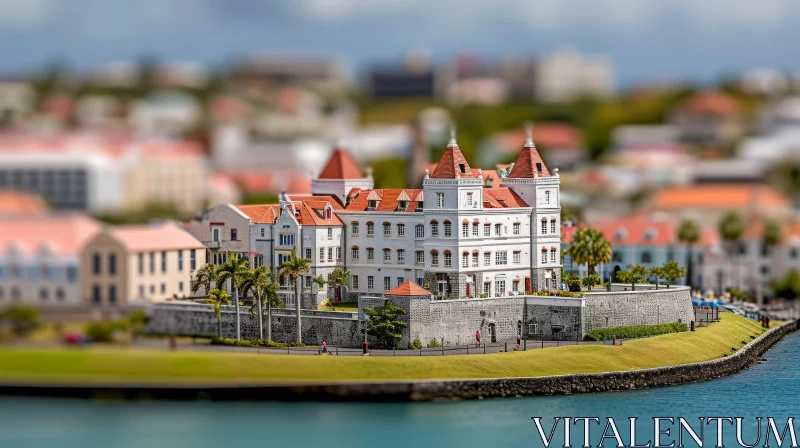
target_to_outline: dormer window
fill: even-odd
[[[327,220],[331,220],[332,216],[331,208],[326,208],[325,211],[325,219]]]
[[[369,200],[368,203],[368,210],[375,210],[377,207],[378,201],[374,200]]]
[[[654,239],[656,235],[656,234],[655,230],[651,228],[646,231],[644,236],[646,240],[648,240],[649,241]]]
[[[466,173],[466,168],[465,164],[459,164],[459,168],[461,173],[463,174]]]
[[[541,162],[537,162],[536,164],[536,168],[538,172],[542,172],[542,164]]]
[[[398,210],[407,210],[408,206],[408,201],[399,201],[398,204]]]
[[[616,231],[615,234],[614,238],[619,241],[623,240],[625,236],[625,231],[624,229],[620,229]]]

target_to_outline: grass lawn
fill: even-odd
[[[335,304],[335,310],[332,310],[331,307],[321,307],[318,309],[327,311],[348,312],[358,312],[358,302],[341,302]]]
[[[764,331],[757,322],[725,312],[720,322],[693,332],[676,333],[626,342],[623,346],[597,345],[575,346],[483,355],[462,355],[426,357],[370,357],[300,356],[179,351],[175,352],[133,349],[123,347],[69,348],[60,349],[0,348],[0,381],[111,382],[198,383],[217,382],[229,384],[278,383],[321,380],[328,381],[448,378],[479,378],[533,376],[639,369],[709,360],[733,353],[731,347],[739,348]]]

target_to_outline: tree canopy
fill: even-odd
[[[601,263],[608,263],[611,259],[612,251],[612,247],[599,231],[588,227],[577,229],[573,235],[573,241],[565,252],[571,257],[573,261],[579,264],[587,264],[588,268],[589,274],[594,274],[594,267]]]
[[[394,305],[391,300],[387,300],[385,304],[377,307],[364,309],[365,314],[370,317],[367,321],[368,332],[377,339],[379,347],[388,348],[394,347],[395,343],[402,338],[402,330],[408,327],[408,323],[399,319],[399,316],[407,314],[404,308]]]

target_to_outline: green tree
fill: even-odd
[[[647,279],[647,268],[641,265],[627,265],[628,270],[626,271],[622,270],[617,273],[617,280],[622,283],[630,283],[635,292],[635,284],[639,284],[644,283]]]
[[[334,287],[343,286],[348,286],[351,273],[349,270],[343,269],[336,267],[328,276],[328,283],[333,285]],[[333,310],[335,310],[335,298],[332,303]]]
[[[762,234],[762,242],[770,249],[780,244],[783,240],[783,233],[780,224],[776,221],[772,219],[765,221]]]
[[[233,292],[233,301],[235,306],[236,340],[241,340],[241,331],[239,309],[239,294],[240,286],[249,271],[249,259],[243,255],[231,256],[226,263],[220,266],[220,275],[219,280],[221,283],[230,282],[228,290]]]
[[[229,305],[231,296],[229,293],[222,289],[215,289],[208,291],[208,297],[205,302],[205,303],[214,305],[214,315],[218,322],[218,337],[222,338],[222,330],[220,309],[221,305]]]
[[[797,270],[792,270],[776,281],[773,286],[774,293],[778,297],[791,300],[797,299],[800,295],[800,274]]]
[[[207,295],[213,287],[222,288],[222,282],[220,282],[221,271],[219,266],[209,263],[196,270],[195,278],[191,286],[192,293],[195,294],[200,290],[201,286]]]
[[[588,291],[591,291],[594,286],[600,284],[601,282],[600,276],[597,274],[589,274],[582,279],[582,285],[587,288]]]
[[[732,263],[735,264],[736,254],[738,250],[739,242],[744,231],[744,222],[739,214],[733,211],[729,211],[722,216],[718,224],[719,235],[723,241]],[[738,285],[738,273],[737,275],[737,287]]]
[[[576,273],[570,273],[563,277],[564,284],[566,285],[569,291],[574,292],[580,292],[581,288],[581,281],[580,276]]]
[[[601,263],[609,263],[612,253],[612,247],[599,231],[591,228],[579,228],[573,235],[573,240],[567,250],[567,254],[578,264],[588,264],[588,274],[594,274],[595,266]]]
[[[667,288],[672,284],[676,283],[677,279],[684,277],[686,274],[686,269],[683,267],[678,265],[677,261],[671,260],[666,262],[663,266],[658,269],[662,277],[666,280]]]
[[[0,312],[0,321],[6,321],[15,335],[22,336],[27,335],[38,327],[40,323],[40,313],[36,308],[28,305],[15,304]]]
[[[692,287],[694,267],[694,253],[693,255],[694,245],[700,240],[701,234],[701,230],[698,224],[693,220],[683,220],[680,224],[677,236],[679,241],[687,245],[687,263],[688,271],[687,284]]]
[[[259,338],[264,340],[263,327],[263,304],[267,303],[267,340],[271,340],[271,327],[272,305],[283,307],[282,303],[277,294],[279,286],[274,280],[272,273],[268,271],[267,267],[262,265],[248,272],[241,284],[241,292],[245,297],[249,296],[252,297],[250,313],[251,319],[257,311],[259,327]]]
[[[309,271],[312,260],[304,258],[298,257],[295,249],[292,249],[291,255],[283,264],[279,266],[279,275],[284,275],[292,280],[295,292],[296,329],[296,342],[302,343],[301,322],[301,308],[302,304],[299,279]]]
[[[659,289],[659,279],[663,277],[664,277],[662,268],[657,266],[654,266],[650,268],[650,276],[655,278],[656,289]]]
[[[367,321],[367,326],[369,333],[377,339],[379,347],[388,348],[392,348],[398,340],[402,338],[402,330],[408,327],[408,323],[399,319],[399,316],[406,314],[406,310],[401,307],[394,305],[391,300],[387,300],[385,304],[377,307],[364,309],[365,314],[370,318]]]

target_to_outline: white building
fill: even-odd
[[[293,249],[300,255],[312,260],[311,271],[302,281],[305,288],[311,288],[311,276],[326,275],[337,267],[349,270],[352,276],[348,290],[353,295],[383,293],[411,279],[442,296],[501,296],[521,294],[526,291],[557,288],[560,283],[560,180],[557,170],[551,175],[529,137],[513,166],[502,178],[500,187],[484,188],[482,170],[472,170],[453,137],[433,172],[426,171],[422,189],[372,189],[372,178],[364,175],[347,152],[338,149],[312,185],[312,196],[284,194],[279,205],[251,206],[221,206],[199,215],[191,222],[190,231],[209,248],[211,262],[222,263],[230,252],[248,253],[255,264],[264,263],[272,267],[280,266]]]
[[[576,51],[568,49],[545,56],[536,62],[534,80],[534,96],[538,99],[545,102],[567,102],[586,96],[603,98],[614,94],[613,68],[610,61],[602,57],[590,58],[585,57]]]

